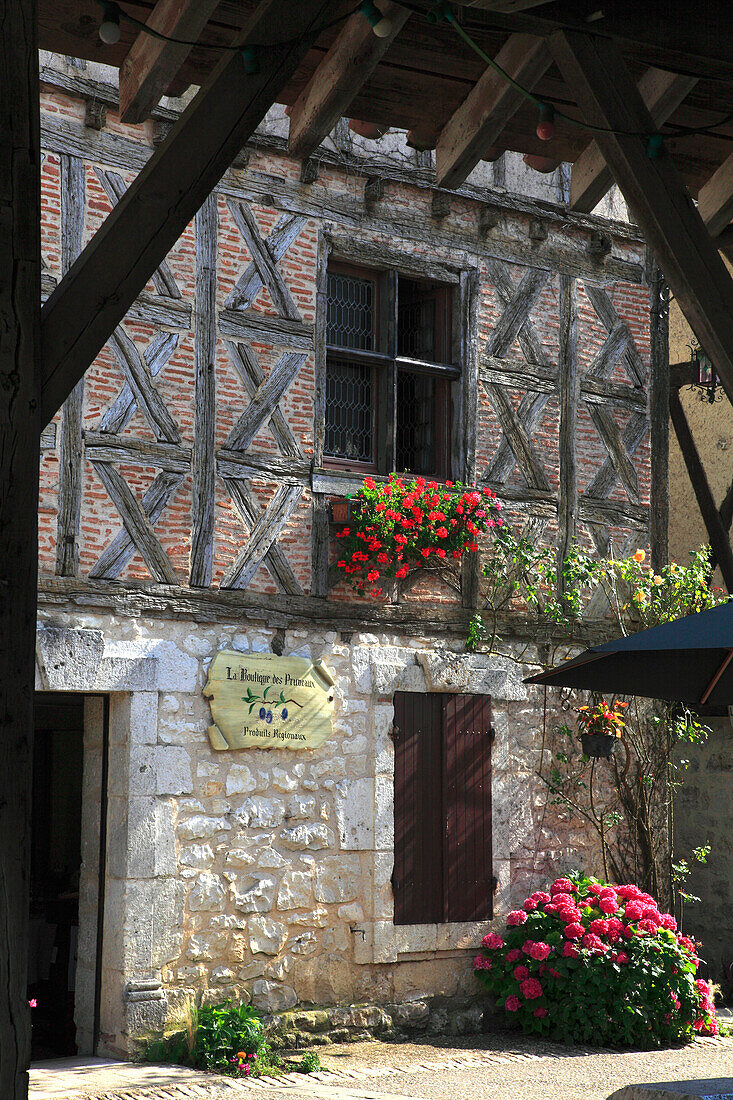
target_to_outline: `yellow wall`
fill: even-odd
[[[689,388],[682,388],[680,397],[716,503],[719,506],[733,478],[733,409],[726,397],[712,404],[700,401],[697,393]],[[670,559],[686,564],[688,552],[709,541],[686,468],[672,427],[670,427],[669,479],[670,495],[669,548]],[[690,344],[694,342],[692,333],[676,301],[670,303],[669,335],[670,361],[672,364],[690,359]]]

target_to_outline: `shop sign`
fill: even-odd
[[[209,700],[213,721],[208,730],[211,746],[216,750],[251,748],[313,749],[321,745],[331,734],[334,699],[334,678],[321,660],[270,655],[251,656],[223,649],[213,658],[203,696]]]

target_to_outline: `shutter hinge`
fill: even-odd
[[[492,875],[491,882],[491,887],[494,894],[498,889],[498,885],[499,885],[497,876]]]
[[[400,737],[401,731],[399,727],[395,725],[393,725],[390,731],[389,735],[393,742],[397,743]]]
[[[493,724],[491,724],[488,731],[490,743],[494,744],[493,743],[496,737],[496,730]]]

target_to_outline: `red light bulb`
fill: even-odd
[[[536,129],[537,136],[540,140],[547,141],[551,140],[554,136],[555,131],[554,118],[554,108],[550,105],[546,104],[542,104],[540,108],[539,120]]]

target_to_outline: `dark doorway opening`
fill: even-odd
[[[28,996],[37,1002],[32,1011],[33,1034],[32,1059],[37,1060],[71,1055],[77,1052],[74,1018],[74,1003],[79,915],[79,884],[81,861],[82,784],[84,755],[84,695],[69,693],[37,693],[35,699],[30,898],[30,928]]]

